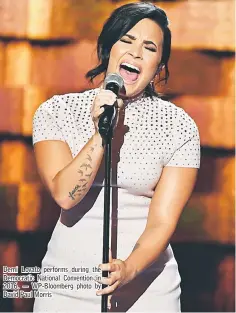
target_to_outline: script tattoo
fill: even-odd
[[[73,192],[69,192],[69,197],[70,197],[74,200],[75,200],[74,196],[75,192],[81,187],[78,185],[76,185],[72,191]]]

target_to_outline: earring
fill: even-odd
[[[160,64],[157,70],[156,75],[160,74],[160,73],[165,66],[163,63],[161,64]]]
[[[151,80],[150,85],[152,90],[155,90],[154,80],[155,79]]]

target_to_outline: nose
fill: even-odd
[[[129,53],[131,55],[135,58],[139,58],[141,59],[143,58],[142,51],[142,46],[140,45],[138,46],[133,46]]]

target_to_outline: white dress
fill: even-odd
[[[140,97],[125,103],[125,115],[120,122],[122,126],[113,140],[112,169],[111,213],[110,220],[111,229],[110,233],[111,237],[110,245],[114,258],[125,260],[130,254],[145,227],[150,203],[164,166],[191,167],[200,168],[200,145],[198,128],[193,120],[184,110],[169,102],[158,98]],[[37,297],[34,306],[34,311],[51,312],[101,312],[101,296],[96,296],[97,286],[92,278],[102,275],[94,268],[102,263],[102,259],[104,180],[104,164],[103,162],[90,190],[81,202],[69,211],[61,210],[61,216],[63,224],[59,218],[49,242],[47,252],[42,262],[42,272],[47,281],[41,281],[42,285],[38,290],[45,292],[43,297]],[[111,312],[160,312],[165,311],[180,312],[181,279],[178,271],[178,267],[171,247],[169,244],[167,248],[153,264],[141,273],[132,281],[113,293]],[[98,89],[93,89],[80,93],[73,93],[62,95],[56,95],[39,106],[35,113],[33,120],[33,143],[44,140],[62,140],[68,144],[74,158],[94,133],[94,126],[90,116],[90,108]],[[49,297],[47,291],[51,292]]]

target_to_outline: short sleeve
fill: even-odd
[[[32,137],[33,145],[37,142],[45,140],[60,140],[66,142],[66,141],[62,133],[62,132],[57,124],[55,119],[52,114],[51,115],[45,107],[44,106],[44,102],[43,104],[39,106],[37,110],[35,112],[33,117],[32,130]],[[46,101],[48,105],[48,102],[53,101],[52,98]]]
[[[193,119],[182,109],[181,109],[179,118],[176,125],[175,130],[174,136],[175,140],[175,150],[165,166],[183,167],[200,168],[200,159],[201,155],[200,140],[199,131],[197,126]]]

